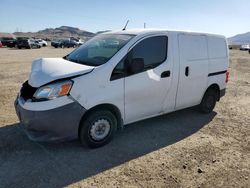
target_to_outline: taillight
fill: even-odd
[[[226,84],[229,80],[229,71],[227,71],[226,74],[226,82],[225,80]]]

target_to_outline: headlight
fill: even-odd
[[[73,84],[73,82],[69,80],[68,81],[60,82],[44,86],[38,89],[33,96],[35,99],[42,100],[48,100],[56,98],[67,95],[69,92]]]

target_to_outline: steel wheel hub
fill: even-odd
[[[110,131],[110,126],[111,128],[109,121],[105,119],[100,119],[96,121],[92,124],[90,131],[90,136],[91,136],[93,140],[99,141],[103,139],[108,135]]]

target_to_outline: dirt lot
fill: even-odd
[[[247,52],[231,51],[230,72],[230,79],[226,95],[217,105],[213,113],[204,116],[193,109],[188,109],[154,118],[129,125],[124,130],[119,132],[113,141],[105,147],[93,150],[82,148],[77,141],[58,144],[41,144],[29,141],[20,128],[14,111],[13,102],[22,83],[27,79],[32,59],[43,57],[61,57],[73,49],[54,49],[48,48],[28,50],[0,49],[0,180],[0,187],[60,187],[64,186],[77,187],[250,187],[250,63],[250,56]]]

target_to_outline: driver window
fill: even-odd
[[[145,39],[137,44],[132,50],[132,57],[133,59],[138,58],[143,58],[144,60],[144,70],[152,69],[156,67],[165,61],[167,57],[167,48],[168,38],[165,36],[154,36],[156,37],[152,37]]]
[[[143,58],[144,62],[144,71],[155,68],[156,67],[162,63],[167,59],[168,40],[167,36],[156,36],[154,37],[147,38],[136,44],[136,45],[117,65],[112,72],[110,80],[114,80],[122,78],[126,76],[131,76],[131,74],[126,74],[126,71],[124,67],[126,58],[131,63],[132,59],[139,58]]]

